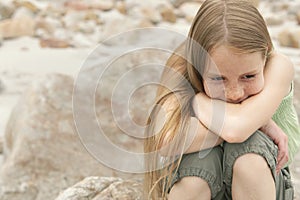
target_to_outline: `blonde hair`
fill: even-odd
[[[151,160],[145,159],[149,172],[145,174],[145,194],[147,199],[166,199],[167,188],[171,187],[172,173],[177,170],[181,160],[191,116],[193,116],[193,111],[191,107],[191,101],[196,92],[203,92],[202,74],[205,68],[208,55],[215,48],[220,45],[225,45],[236,50],[241,53],[246,53],[261,52],[263,57],[268,57],[273,49],[272,42],[263,18],[255,7],[249,1],[243,0],[206,0],[201,6],[195,17],[190,29],[187,40],[171,55],[166,64],[166,67],[161,78],[161,84],[157,91],[155,104],[167,110],[164,123],[161,130],[155,133],[155,127],[158,122],[159,109],[154,107],[147,122],[148,127],[145,132],[148,137],[145,141],[144,149],[145,153],[156,152],[156,157]],[[165,158],[170,161],[175,161],[160,169],[156,170],[162,156],[157,152],[161,149],[166,140],[168,144],[167,152]],[[173,152],[181,152],[180,156],[175,156]],[[174,70],[179,74],[174,76]],[[168,88],[164,86],[168,84]]]

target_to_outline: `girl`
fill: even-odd
[[[300,134],[297,116],[292,104],[292,94],[293,90],[292,81],[294,71],[292,64],[287,58],[273,51],[273,46],[264,20],[255,7],[246,1],[238,0],[206,0],[197,13],[191,27],[188,40],[183,43],[168,60],[161,79],[161,86],[157,92],[156,104],[160,106],[154,108],[149,118],[146,132],[149,136],[145,142],[145,152],[156,152],[156,156],[150,160],[146,160],[149,172],[145,177],[145,190],[148,199],[186,199],[293,199],[293,193],[288,166],[300,145]]]

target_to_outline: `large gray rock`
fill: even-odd
[[[88,200],[86,199],[93,200],[113,199],[132,200],[137,200],[142,199],[142,185],[140,181],[128,180],[123,180],[119,178],[107,177],[89,177],[69,188],[61,193],[55,200]]]
[[[75,129],[72,110],[72,101],[73,79],[63,75],[53,74],[47,76],[34,84],[30,89],[26,91],[14,109],[7,125],[4,143],[4,162],[0,170],[0,200],[38,200],[53,199],[58,196],[59,192],[65,189],[88,176],[111,176],[130,177],[133,175],[127,174],[123,174],[102,165],[93,158],[86,150],[81,143]]]

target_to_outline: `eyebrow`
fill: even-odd
[[[260,72],[260,70],[259,69],[255,69],[255,70],[250,71],[240,75],[241,76],[247,75],[250,74],[256,74]],[[217,73],[207,73],[207,76],[213,77],[218,76],[224,77],[224,75]]]

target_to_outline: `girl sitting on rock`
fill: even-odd
[[[293,199],[293,190],[290,173],[288,168],[300,146],[300,130],[296,112],[293,106],[293,85],[292,81],[294,73],[293,66],[289,59],[275,51],[264,20],[256,8],[249,1],[237,0],[205,0],[195,17],[189,32],[188,38],[173,54],[168,60],[161,78],[161,86],[157,89],[156,104],[150,115],[146,132],[149,136],[145,142],[145,152],[155,152],[155,157],[145,160],[149,171],[145,177],[145,188],[147,199],[168,199],[172,200],[193,199],[234,199],[241,200],[254,199],[258,200],[275,199]]]

